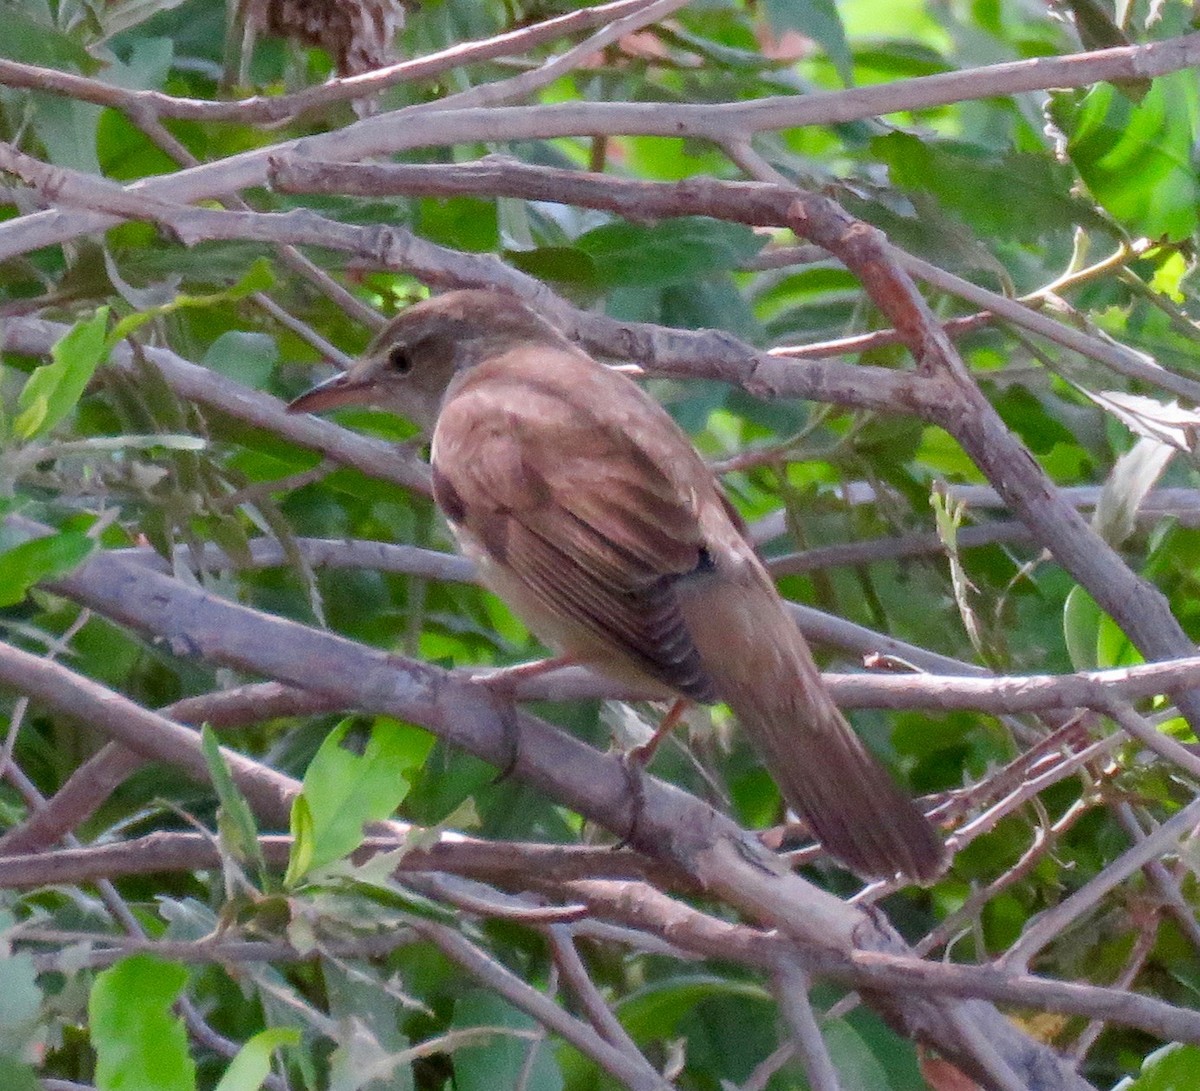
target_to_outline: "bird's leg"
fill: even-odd
[[[632,816],[628,830],[615,847],[622,848],[632,842],[637,835],[640,816],[644,807],[645,798],[643,774],[664,739],[678,726],[691,702],[689,698],[678,698],[674,702],[648,741],[622,753],[621,758],[622,767],[625,773],[632,799]]]
[[[472,676],[472,681],[482,686],[491,696],[502,726],[508,757],[493,783],[500,783],[513,772],[519,759],[520,745],[519,719],[516,714],[517,689],[522,681],[574,664],[577,660],[568,654],[497,669]]]
[[[692,702],[689,698],[681,697],[676,699],[661,721],[650,739],[645,743],[635,747],[629,753],[629,760],[645,769],[653,759],[660,745],[665,739],[679,724]]]

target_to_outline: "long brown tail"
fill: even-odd
[[[915,881],[932,881],[944,867],[944,847],[931,824],[866,748],[840,712],[821,679],[808,647],[765,574],[744,582],[714,573],[710,578],[696,581],[680,599],[688,627],[720,695],[731,707],[790,806],[802,816],[826,849],[862,877],[892,877],[898,872]]]

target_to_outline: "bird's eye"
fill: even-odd
[[[406,346],[396,345],[388,351],[388,361],[393,370],[402,375],[407,374],[412,370],[413,362]]]

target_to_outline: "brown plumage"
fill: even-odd
[[[395,37],[405,24],[405,12],[401,0],[246,0],[243,6],[247,23],[251,28],[324,49],[332,58],[337,75],[342,77],[362,74],[396,62],[399,58],[395,45]]]
[[[931,880],[943,867],[943,848],[932,827],[859,740],[828,694],[807,647],[710,470],[669,415],[631,380],[597,363],[517,299],[491,291],[456,291],[416,305],[396,318],[347,372],[303,395],[289,407],[298,412],[366,402],[392,408],[431,428],[434,493],[465,553],[477,563],[483,582],[508,602],[548,646],[649,691],[729,704],[792,808],[803,816],[827,850],[860,874]]]

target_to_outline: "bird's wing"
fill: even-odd
[[[564,354],[563,368],[553,370],[554,382],[531,380],[529,376],[485,372],[456,391],[442,410],[434,440],[434,492],[451,522],[496,564],[513,573],[535,605],[569,624],[574,622],[647,674],[692,697],[713,701],[715,692],[677,604],[675,582],[709,566],[696,507],[718,495],[719,489],[689,443],[660,408],[628,380]],[[698,468],[700,488],[689,487],[686,478]]]

